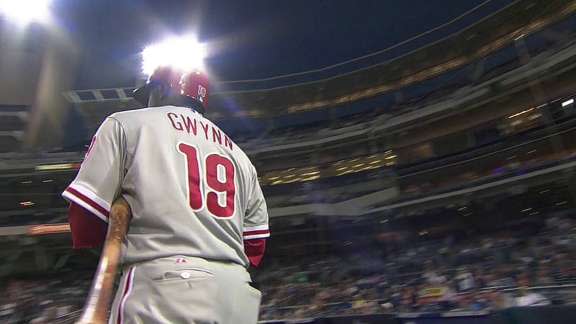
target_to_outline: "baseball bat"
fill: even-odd
[[[108,222],[108,227],[105,241],[96,273],[94,277],[88,298],[84,307],[83,313],[80,319],[77,323],[84,324],[106,324],[111,300],[114,293],[114,283],[119,266],[120,261],[122,244],[126,236],[131,215],[130,205],[121,197],[114,201],[111,207]]]

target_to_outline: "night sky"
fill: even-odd
[[[513,2],[512,0],[404,0],[357,1],[231,0],[226,1],[124,0],[100,0],[96,1],[54,0],[55,11],[60,25],[82,50],[81,65],[76,84],[77,89],[132,86],[139,75],[139,53],[146,45],[173,33],[196,32],[201,40],[209,45],[210,57],[207,62],[210,70],[217,80],[231,80],[261,78],[319,68],[378,51],[447,22],[482,3],[487,3],[477,11],[456,23],[417,41],[382,55],[321,74],[309,76],[317,79],[387,60],[450,34],[483,18]],[[297,78],[286,82],[298,82]]]

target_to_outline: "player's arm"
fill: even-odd
[[[244,221],[244,226],[243,233],[245,253],[249,259],[252,266],[256,267],[260,264],[264,254],[266,245],[266,239],[270,236],[269,223],[269,218],[266,203],[254,169],[251,187],[251,193]]]
[[[124,175],[125,155],[125,144],[126,138],[121,123],[112,117],[108,117],[102,124],[94,137],[77,176],[61,195],[70,202],[69,215],[69,221],[71,229],[74,248],[90,248],[102,245],[105,239],[109,214],[112,203],[119,194]]]

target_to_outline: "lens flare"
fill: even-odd
[[[50,7],[53,0],[0,0],[0,16],[4,16],[13,21],[20,24],[28,24],[34,22],[46,22],[50,16]]]
[[[142,68],[145,75],[151,75],[156,68],[162,66],[170,66],[183,71],[204,70],[204,60],[206,53],[205,46],[201,44],[192,36],[185,36],[183,37],[177,37],[168,39],[156,44],[151,45],[145,48],[142,53],[143,64]]]

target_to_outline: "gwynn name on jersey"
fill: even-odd
[[[204,135],[205,140],[214,142],[222,146],[227,147],[231,150],[233,150],[233,144],[229,137],[228,137],[219,129],[213,125],[205,124],[201,121],[197,121],[194,116],[190,116],[168,112],[166,115],[174,129],[196,136],[200,133],[200,135]],[[199,123],[200,127],[197,127]]]

